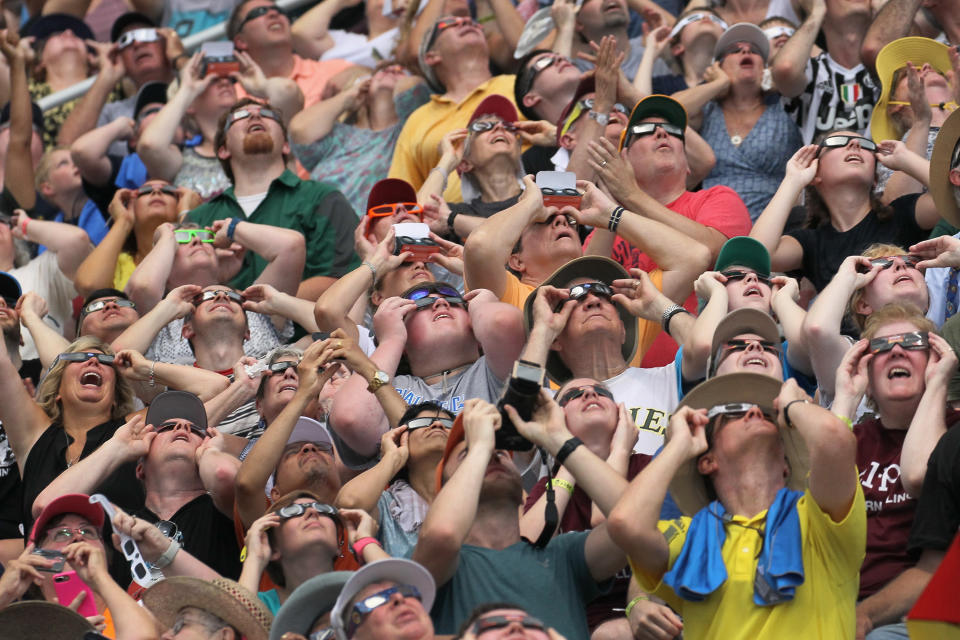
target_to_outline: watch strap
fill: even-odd
[[[563,465],[565,461],[574,450],[583,444],[582,440],[574,436],[567,440],[561,447],[556,455],[556,459],[559,464]]]

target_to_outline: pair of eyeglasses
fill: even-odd
[[[167,421],[155,427],[155,432],[159,434],[177,429],[182,423],[174,421]],[[206,436],[205,431],[198,426],[192,423],[186,423],[190,431],[202,438]]]
[[[594,109],[595,102],[595,98],[586,98],[577,101],[567,116],[560,131],[560,137],[566,134],[577,120],[585,113]],[[613,110],[625,114],[630,112],[623,104],[617,103],[613,106]]]
[[[183,544],[183,532],[179,530],[177,524],[169,520],[160,520],[155,523],[156,528],[159,529],[164,536],[179,543]]]
[[[266,370],[274,374],[278,373],[282,373],[291,368],[295,368],[299,365],[299,361],[279,361],[281,362],[276,362],[267,366]]]
[[[112,298],[114,299],[100,300],[96,300],[90,303],[83,308],[83,315],[87,315],[104,309],[107,305],[113,303],[116,307],[125,308],[137,308],[134,302],[130,300],[119,298]]]
[[[780,345],[769,341],[756,339],[730,339],[723,344],[722,349],[725,356],[732,352],[745,351],[750,347],[755,345],[760,347],[764,351],[779,356],[781,352]]]
[[[74,528],[68,527],[60,527],[48,530],[43,539],[48,539],[56,543],[63,543],[68,542],[74,539],[75,534],[79,534],[83,539],[91,541],[100,540],[101,536],[100,531],[94,527],[89,525]]]
[[[556,53],[553,53],[544,55],[533,62],[527,67],[527,73],[522,84],[522,88],[517,94],[523,96],[530,91],[537,76],[543,71],[560,60],[565,60],[566,58],[560,54]]]
[[[773,40],[782,36],[790,37],[795,33],[795,29],[787,26],[776,26],[763,29],[764,36],[769,40]]]
[[[68,362],[85,362],[95,357],[99,363],[107,365],[113,365],[116,356],[101,353],[91,352],[69,352],[67,353],[62,353],[57,356],[57,360]]]
[[[439,20],[436,24],[427,47],[427,51],[432,47],[441,32],[451,28],[467,25],[479,26],[471,17],[464,17],[448,16]]]
[[[629,147],[633,140],[655,134],[657,129],[659,128],[669,135],[684,141],[685,139],[684,129],[680,127],[667,123],[655,122],[648,122],[634,125],[626,130],[626,134],[623,146],[623,148]]]
[[[423,209],[417,202],[400,202],[374,206],[367,210],[367,215],[372,218],[382,217],[394,215],[400,212],[401,207],[408,213],[415,215],[422,219],[423,215]]]
[[[124,49],[136,42],[141,42],[145,43],[158,41],[160,37],[158,30],[154,28],[141,28],[131,30],[124,33],[117,39],[117,46],[119,50]]]
[[[754,44],[746,42],[739,42],[732,45],[721,54],[720,59],[724,58],[729,55],[742,53],[745,54],[752,54],[760,56],[762,59],[763,55],[762,52]]]
[[[856,141],[861,149],[876,153],[878,146],[873,140],[861,136],[849,135],[832,135],[823,139],[818,146],[817,157],[826,149],[842,148],[848,146],[852,141]]]
[[[473,133],[477,134],[492,130],[498,126],[504,130],[511,133],[515,133],[518,129],[514,124],[500,120],[493,121],[487,120],[479,120],[473,122],[468,125],[468,129]]]
[[[255,8],[248,12],[237,28],[237,32],[239,33],[247,23],[265,15],[273,11],[281,15],[285,15],[282,9],[275,5],[268,5]]]
[[[576,188],[567,188],[561,189],[546,187],[541,187],[540,190],[543,195],[569,196],[573,196],[577,197],[582,195]],[[575,226],[576,222],[574,219],[573,223]]]
[[[454,421],[453,419],[441,417],[423,417],[419,418],[414,418],[405,423],[408,431],[412,431],[418,429],[430,427],[435,424],[439,424],[446,429],[452,429]]]
[[[446,297],[460,297],[460,293],[450,285],[436,284],[435,285],[420,287],[407,294],[406,298],[415,301],[428,297],[432,294],[439,294]]]
[[[592,391],[599,396],[614,400],[613,393],[601,385],[596,384],[592,385],[586,385],[573,389],[569,390],[561,396],[558,402],[560,407],[565,407],[568,403],[585,395],[588,391]]]
[[[327,442],[311,442],[302,441],[291,443],[285,446],[281,455],[281,459],[285,459],[302,451],[304,447],[308,445],[314,448],[318,451],[322,453],[332,454],[333,450],[333,446]]]
[[[585,298],[589,294],[591,294],[611,300],[614,293],[611,287],[601,282],[589,282],[570,287],[568,300],[574,300],[578,302]],[[558,304],[555,310],[558,313],[566,301]]]
[[[224,134],[228,131],[232,125],[238,121],[258,115],[262,118],[271,119],[282,125],[282,118],[278,112],[265,107],[260,107],[258,111],[254,111],[248,108],[244,108],[234,111],[228,116],[224,125]]]
[[[593,110],[595,105],[595,98],[588,98],[582,99],[579,103],[581,107],[587,110]],[[616,103],[612,106],[614,110],[625,115],[629,113],[629,111],[626,106],[620,103]]]
[[[437,300],[445,300],[448,305],[466,308],[466,303],[461,296],[429,296],[420,298],[415,301],[416,305],[415,311],[420,311],[424,309],[430,308],[435,304]]]
[[[222,289],[205,291],[195,296],[192,301],[194,306],[197,306],[202,303],[216,298],[222,295],[226,297],[230,301],[240,305],[244,302],[245,298],[240,294],[234,291]]]
[[[910,255],[899,255],[897,256],[887,256],[870,259],[871,268],[878,266],[883,270],[890,268],[896,263],[896,259],[900,259],[906,267],[916,269],[922,258]],[[869,270],[864,266],[859,266],[857,271],[866,272]]]
[[[728,283],[745,279],[750,276],[754,276],[758,282],[771,288],[771,279],[767,277],[754,272],[738,270],[727,270],[720,273],[726,278]]]
[[[580,197],[582,194],[575,190],[571,189],[555,189],[547,187],[541,189],[541,193],[545,196],[573,196]],[[578,225],[577,221],[571,216],[559,213],[555,213],[542,222],[535,222],[536,225],[552,225],[556,216],[563,216],[568,226],[575,230],[577,229]]]
[[[159,193],[163,195],[168,195],[178,199],[179,195],[176,188],[170,185],[146,185],[137,189],[136,194],[137,198],[148,195],[151,195],[155,193]]]
[[[285,506],[278,510],[277,513],[284,521],[290,519],[303,516],[307,510],[311,508],[319,514],[329,517],[339,523],[339,512],[337,508],[327,504],[312,501],[304,503],[296,503]]]
[[[347,626],[347,637],[352,637],[357,629],[371,612],[380,607],[389,603],[391,596],[395,593],[399,593],[405,598],[411,597],[422,600],[419,590],[412,585],[403,584],[388,588],[370,595],[354,604]]]
[[[182,244],[189,244],[196,238],[202,243],[213,243],[215,240],[215,233],[207,229],[179,229],[174,231],[174,237],[177,243]]]
[[[531,616],[516,617],[498,616],[488,616],[477,620],[473,626],[473,634],[479,637],[488,632],[505,628],[514,623],[518,623],[524,628],[544,632],[546,631],[546,625],[538,619]]]
[[[906,350],[925,350],[929,348],[929,334],[925,331],[917,331],[874,338],[869,341],[868,353],[875,354],[892,350],[897,345]]]
[[[772,408],[761,407],[755,403],[734,402],[714,406],[709,409],[707,415],[708,420],[712,420],[718,416],[722,416],[729,419],[740,419],[746,416],[749,411],[758,407],[765,418],[775,422],[776,414]]]
[[[680,19],[670,32],[669,36],[670,40],[677,36],[687,25],[706,19],[720,26],[725,30],[728,28],[728,24],[718,16],[711,13],[695,13],[689,14]]]

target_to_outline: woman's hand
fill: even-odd
[[[791,157],[786,166],[786,179],[789,179],[802,188],[810,184],[816,176],[818,167],[818,160],[817,156],[819,149],[819,145],[811,144],[802,147]]]

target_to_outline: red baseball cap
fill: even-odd
[[[29,538],[29,542],[38,543],[38,535],[43,532],[50,521],[60,515],[72,513],[83,517],[98,529],[102,528],[105,518],[105,513],[99,503],[94,504],[90,503],[88,494],[67,494],[57,498],[48,504],[34,522]]]
[[[367,213],[375,206],[405,202],[417,202],[417,194],[415,189],[407,182],[401,179],[386,178],[376,182],[371,189],[367,203]]]
[[[519,120],[519,114],[513,102],[504,96],[497,94],[491,94],[482,100],[471,116],[468,125],[483,116],[493,115],[501,119],[502,121],[511,123]]]

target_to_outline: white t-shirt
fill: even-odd
[[[266,197],[268,192],[259,193],[247,196],[236,196],[237,201],[247,218],[256,210],[259,205]]]
[[[42,297],[48,304],[48,314],[43,321],[62,335],[66,326],[72,322],[72,301],[78,294],[72,282],[60,271],[56,254],[50,251],[46,251],[23,267],[12,269],[9,273],[17,279],[24,293],[32,291]],[[33,338],[28,330],[23,329],[22,334],[24,344],[20,350],[21,359],[26,360],[35,359],[39,357]]]
[[[663,445],[665,431],[671,414],[679,402],[677,390],[677,371],[675,362],[661,367],[651,368],[628,367],[623,373],[602,382],[612,392],[617,403],[623,403],[631,416],[639,432],[639,438],[634,448],[634,452],[652,455]]]
[[[334,46],[321,56],[319,60],[326,60],[341,59],[359,65],[374,68],[380,61],[390,59],[400,32],[397,28],[393,28],[370,40],[365,35],[339,30],[331,30],[327,32],[334,41]]]

